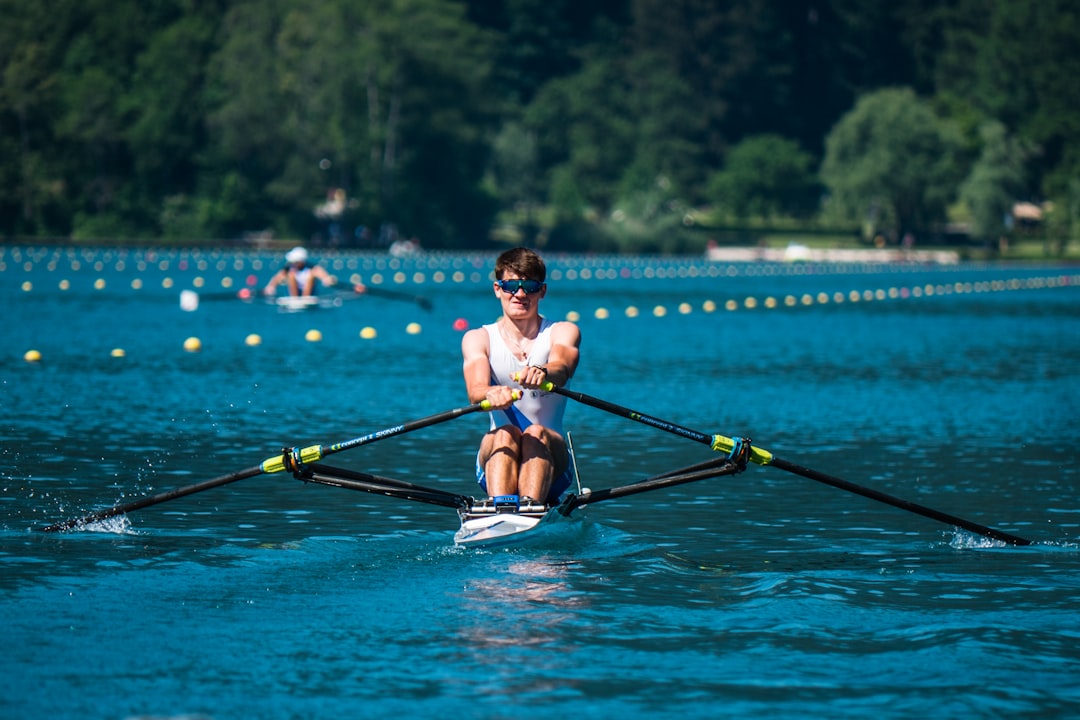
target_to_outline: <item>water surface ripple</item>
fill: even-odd
[[[269,272],[276,258],[261,254],[5,248],[0,258],[0,307],[12,321],[0,370],[0,600],[8,643],[0,661],[0,713],[5,717],[213,718],[392,717],[544,718],[1075,717],[1079,714],[1080,505],[1077,501],[1080,367],[1080,292],[1067,269],[1037,266],[717,266],[693,259],[553,257],[547,315],[577,314],[585,338],[575,389],[703,432],[745,436],[784,459],[1035,541],[1013,548],[771,467],[598,504],[528,548],[487,553],[453,548],[454,512],[265,474],[157,506],[78,532],[44,535],[43,525],[255,465],[286,447],[342,441],[464,404],[457,320],[476,326],[495,318],[487,255],[434,255],[400,261],[373,255],[327,254],[333,271],[433,299],[431,313],[412,303],[365,297],[332,309],[286,314],[260,303],[206,299],[195,313],[180,311],[178,291],[201,283],[204,295]],[[580,404],[568,410],[586,486],[605,488],[710,458],[709,448]],[[341,465],[467,494],[483,416],[474,415],[336,455]],[[201,339],[201,353],[183,352],[188,336]],[[31,347],[43,353],[40,363],[22,360]]]

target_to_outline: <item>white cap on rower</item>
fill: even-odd
[[[298,246],[289,251],[286,256],[286,261],[289,263],[302,263],[306,262],[308,258],[308,254],[305,248]]]

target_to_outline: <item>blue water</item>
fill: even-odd
[[[575,390],[704,432],[746,436],[786,460],[1026,538],[1034,545],[1014,548],[772,467],[595,505],[533,547],[487,552],[453,548],[454,511],[263,475],[154,506],[76,533],[38,533],[47,524],[257,465],[287,447],[342,441],[465,404],[456,320],[474,327],[495,318],[487,255],[434,255],[400,261],[372,255],[327,255],[333,273],[434,301],[430,313],[411,301],[369,297],[299,314],[213,296],[267,279],[278,260],[271,254],[7,247],[0,249],[0,307],[8,321],[0,364],[0,600],[6,645],[0,655],[0,716],[93,718],[554,717],[1075,717],[1080,715],[1080,504],[1079,497],[1080,281],[1075,268],[1047,266],[719,265],[693,259],[551,257],[546,315],[578,317],[584,339]],[[598,489],[709,459],[706,446],[573,402],[568,415],[585,484]],[[335,455],[329,462],[470,495],[474,447],[486,418],[472,415]],[[185,288],[203,293],[198,311],[183,312],[177,300]],[[194,336],[202,351],[183,350]]]

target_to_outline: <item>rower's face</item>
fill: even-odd
[[[504,273],[502,278],[494,283],[494,292],[500,300],[504,314],[510,317],[527,316],[531,313],[537,312],[539,300],[546,295],[546,283],[536,283],[518,275],[515,271],[509,270]],[[526,291],[535,288],[531,293]]]

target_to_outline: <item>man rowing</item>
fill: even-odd
[[[497,511],[534,511],[555,503],[572,481],[568,453],[562,423],[567,398],[539,390],[546,381],[565,388],[575,371],[579,359],[580,329],[571,322],[550,320],[540,315],[539,304],[546,294],[546,266],[537,253],[525,248],[517,248],[501,253],[496,262],[493,290],[502,307],[502,316],[495,322],[467,332],[462,341],[463,373],[470,402],[488,401],[492,406],[490,430],[482,438],[477,457],[477,479],[488,495],[486,502]]]
[[[309,264],[309,257],[306,248],[297,246],[286,254],[286,265],[273,276],[264,289],[264,294],[270,296],[275,294],[277,285],[285,284],[291,297],[309,297],[314,294],[316,279],[324,286],[334,285],[336,281],[324,268],[316,264]],[[357,292],[362,292],[358,287]]]

